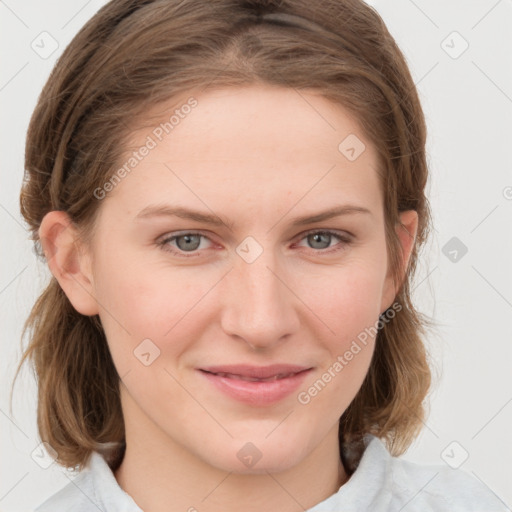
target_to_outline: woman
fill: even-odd
[[[26,157],[27,174],[21,196],[21,210],[54,275],[26,322],[32,338],[22,361],[32,359],[39,383],[38,425],[41,438],[61,465],[83,471],[75,480],[36,510],[208,511],[213,510],[503,510],[499,501],[471,475],[447,467],[414,465],[398,458],[420,432],[431,375],[422,339],[427,322],[412,305],[409,285],[431,224],[425,190],[428,174],[425,151],[426,127],[417,93],[403,56],[375,10],[360,1],[274,2],[114,0],[101,9],[69,44],[43,90],[29,127]]]

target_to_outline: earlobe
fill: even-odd
[[[60,211],[51,211],[44,216],[39,229],[39,236],[49,268],[73,306],[79,313],[89,316],[98,314],[99,310],[94,293],[94,288],[90,265],[90,258],[81,248],[77,231],[66,212]]]
[[[395,229],[401,246],[400,263],[400,281],[397,287],[393,281],[390,269],[389,271],[386,280],[381,309],[381,314],[391,306],[400,286],[405,278],[413,248],[415,243],[418,225],[418,216],[416,210],[408,210],[401,213]]]

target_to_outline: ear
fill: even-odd
[[[90,255],[79,242],[78,233],[66,212],[60,211],[51,211],[45,215],[39,228],[39,236],[50,270],[59,283],[62,289],[74,307],[79,313],[89,316],[98,314],[99,310],[97,302],[94,296],[94,289],[91,270]]]
[[[399,220],[396,224],[395,230],[399,239],[402,251],[400,264],[401,266],[399,287],[401,285],[405,277],[413,247],[416,239],[418,224],[418,216],[415,210],[403,211],[399,216]],[[390,269],[388,269],[388,273],[385,281],[381,307],[381,314],[390,307],[395,299],[398,289],[393,282]]]

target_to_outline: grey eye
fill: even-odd
[[[194,234],[186,234],[184,235],[176,236],[175,238],[176,244],[179,249],[184,251],[191,250],[191,251],[196,250],[199,246],[201,241],[202,235]]]
[[[329,247],[332,235],[328,233],[323,233],[319,232],[317,233],[313,233],[307,236],[308,242],[313,244],[312,248],[319,249],[324,249]],[[314,245],[319,243],[321,247]],[[323,246],[322,244],[327,244]]]

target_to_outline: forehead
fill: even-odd
[[[109,195],[124,203],[124,208],[135,214],[150,202],[169,203],[178,200],[192,202],[191,206],[205,206],[207,200],[217,208],[227,209],[236,202],[259,203],[262,209],[273,203],[274,209],[300,200],[303,206],[315,206],[327,202],[331,205],[357,199],[375,207],[380,203],[377,157],[374,148],[365,137],[357,121],[343,107],[328,100],[317,92],[258,85],[223,89],[184,95],[152,108],[146,114],[140,127],[130,135],[125,163],[145,145],[150,147]]]
[[[245,158],[255,156],[250,152],[262,147],[275,149],[275,157],[299,155],[310,150],[333,153],[337,156],[339,143],[350,134],[358,137],[362,142],[365,137],[355,116],[342,106],[329,100],[314,90],[301,90],[268,85],[245,85],[247,86],[216,89],[206,92],[197,91],[155,106],[146,112],[145,127],[132,135],[144,135],[153,126],[157,139],[164,138],[171,145],[174,138],[182,142],[197,143],[196,149],[203,152],[207,149],[212,151],[221,150],[229,156],[238,156],[242,153]],[[174,147],[175,156],[179,157],[180,147]],[[310,144],[300,146],[296,143],[307,140]],[[195,103],[193,108],[188,107],[192,97]],[[207,146],[206,142],[216,141],[215,146]],[[244,144],[231,144],[235,140]]]

